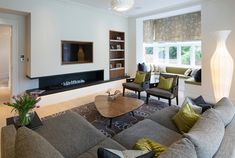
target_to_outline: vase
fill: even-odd
[[[216,32],[217,42],[217,46],[215,51],[211,59],[211,69],[212,81],[215,99],[217,103],[221,98],[225,97],[229,97],[230,90],[233,76],[233,70],[234,65],[233,60],[230,54],[227,49],[226,45],[226,41],[231,31],[230,30],[226,30],[224,31],[220,31]]]
[[[78,52],[78,61],[84,61],[85,57],[84,51],[82,47],[80,45]]]
[[[17,114],[14,118],[13,116],[14,123],[18,126],[25,126],[29,125],[32,120],[33,120],[35,113],[34,111],[29,111],[27,112],[17,112]]]

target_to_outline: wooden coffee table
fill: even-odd
[[[134,115],[134,112],[133,111],[137,109],[144,104],[144,101],[138,99],[127,97],[120,96],[113,100],[112,101],[108,100],[108,96],[106,95],[100,95],[95,97],[95,105],[98,111],[102,116],[110,119],[110,123],[109,127],[111,128],[112,124],[112,119],[120,116],[130,112]]]

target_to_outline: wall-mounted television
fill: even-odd
[[[93,42],[89,42],[71,41],[61,41],[62,51],[62,65],[69,64],[75,64],[88,63],[92,63],[93,61]]]

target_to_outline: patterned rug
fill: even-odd
[[[133,116],[129,113],[119,117],[113,119],[112,126],[113,127],[109,128],[109,119],[102,117],[97,110],[95,106],[94,102],[74,108],[66,111],[55,114],[52,115],[41,119],[43,121],[52,117],[56,117],[57,116],[65,113],[69,111],[72,111],[77,113],[84,117],[87,120],[98,129],[106,136],[108,137],[112,137],[123,130],[128,128],[147,117],[153,113],[166,107],[168,107],[168,104],[164,102],[159,101],[155,99],[151,99],[150,98],[148,106],[147,104],[142,105],[139,109],[135,110],[134,113],[135,115]],[[136,98],[138,96],[133,93],[127,93],[126,96]],[[141,99],[145,101],[146,98],[142,96]]]

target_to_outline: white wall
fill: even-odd
[[[13,95],[15,95],[27,89],[35,88],[39,85],[37,80],[29,80],[26,76],[26,62],[21,62],[20,60],[20,56],[22,55],[26,55],[27,51],[26,38],[27,33],[26,26],[27,21],[26,16],[22,15],[15,15],[4,13],[0,13],[0,24],[4,24],[11,25],[13,29],[12,34],[12,40],[15,45],[11,48],[13,53],[11,56],[12,66],[11,70],[13,74],[12,75],[11,82],[15,82],[12,85],[12,91]],[[17,43],[14,43],[16,39]]]
[[[235,60],[235,18],[232,16],[235,15],[235,9],[234,11],[235,1],[233,0],[207,0],[200,3],[195,4],[191,5],[192,6],[201,5],[202,19],[202,50],[203,54],[202,69],[202,85],[198,88],[191,88],[191,87],[187,89],[188,93],[186,93],[194,96],[203,95],[207,101],[211,102],[215,102],[212,86],[210,66],[210,60],[213,53],[216,47],[216,40],[213,34],[215,31],[220,30],[228,29],[233,30],[228,40],[228,49]],[[156,12],[157,15],[162,13],[180,9],[190,7],[190,5],[185,6],[179,6],[174,8],[170,8]],[[135,17],[129,19],[129,29],[136,30],[136,19],[143,17]],[[232,86],[230,94],[230,98],[235,104],[235,92],[232,90],[235,89],[235,78],[234,76]],[[138,45],[132,42],[129,48],[129,51],[138,49]],[[135,41],[137,35],[131,32],[128,37],[134,41]],[[129,74],[133,73],[134,68],[133,65],[129,65]],[[139,53],[132,57],[138,58]]]
[[[0,80],[3,79],[8,79],[9,77],[9,64],[10,58],[11,38],[11,27],[9,26],[0,25]]]
[[[31,70],[30,77],[36,77],[52,75],[85,71],[101,69],[105,69],[105,79],[109,78],[109,39],[109,30],[114,30],[125,31],[127,34],[128,27],[128,23],[127,19],[98,9],[70,2],[64,2],[53,0],[20,0],[22,1],[14,0],[10,1],[6,0],[2,0],[0,3],[1,7],[5,7],[10,9],[28,12],[31,12]],[[61,40],[88,41],[94,41],[94,63],[90,64],[71,65],[61,66]]]
[[[29,55],[29,63],[30,67],[28,75],[31,77],[36,77],[60,74],[70,73],[103,69],[105,70],[104,76],[105,80],[109,79],[109,30],[117,30],[126,32],[126,39],[128,39],[128,20],[124,17],[115,15],[107,11],[105,11],[91,7],[71,2],[58,0],[20,0],[22,1],[14,0],[1,0],[0,3],[1,8],[3,8],[25,12],[30,13],[31,21],[30,19],[31,31],[30,40],[31,46],[25,46],[25,50],[29,47],[31,53]],[[93,59],[95,63],[87,64],[61,65],[61,40],[88,41],[94,42]],[[25,78],[26,85],[20,88],[20,91],[36,87],[32,85],[27,86],[28,80]],[[126,43],[126,50],[128,49],[128,45]],[[128,68],[128,64],[126,64],[126,68]],[[37,84],[37,80],[33,83]],[[128,60],[128,55],[125,56]],[[21,73],[25,76],[25,73]],[[24,22],[25,27],[27,26]]]

